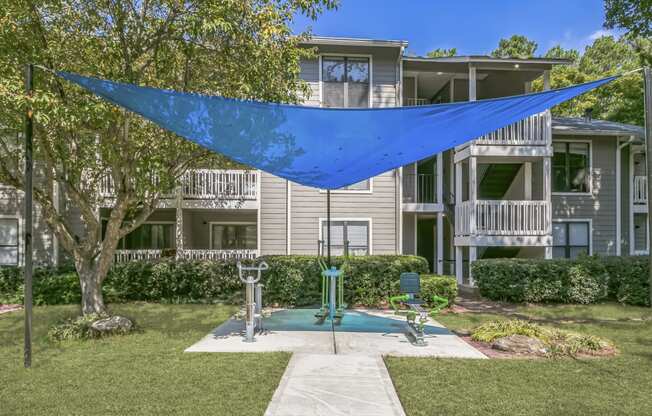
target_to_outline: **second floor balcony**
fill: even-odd
[[[551,234],[550,205],[549,201],[519,200],[478,200],[474,202],[465,201],[455,207],[455,232],[456,236],[544,236]]]
[[[186,206],[199,208],[204,205],[202,201],[211,204],[222,202],[226,202],[228,207],[242,207],[253,208],[252,203],[259,201],[258,188],[260,177],[258,171],[210,169],[194,169],[186,172],[180,177],[177,189],[161,193],[161,204],[165,206],[172,205],[170,201],[176,198],[179,191]],[[111,200],[115,195],[115,189],[111,176],[106,176],[100,185],[100,195],[106,199],[107,206],[111,206]],[[156,177],[151,180],[156,184]]]

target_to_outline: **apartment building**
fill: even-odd
[[[427,258],[434,273],[456,274],[460,283],[473,284],[468,265],[477,259],[503,257],[574,257],[582,253],[611,255],[648,254],[646,171],[643,128],[585,118],[555,118],[543,112],[424,160],[382,174],[331,193],[332,245],[334,254],[417,254]],[[205,169],[186,172],[174,194],[164,196],[147,222],[121,242],[115,261],[156,258],[169,255],[189,259],[251,258],[269,254],[316,254],[323,250],[325,236],[326,194],[323,190],[306,187],[260,171],[216,170]],[[395,107],[491,99],[531,92],[532,82],[540,78],[547,90],[552,66],[569,64],[559,59],[502,59],[484,56],[429,58],[406,56],[406,41],[314,37],[305,47],[316,47],[319,56],[302,62],[301,77],[311,86],[303,105],[330,107]],[[21,264],[22,194],[13,188],[1,188],[0,193],[0,264]],[[36,259],[51,263],[62,257],[56,241],[37,215]],[[102,186],[103,202],[98,211],[100,218],[108,217],[112,204],[112,185],[108,182]]]

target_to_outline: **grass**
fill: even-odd
[[[546,325],[584,334],[596,335],[613,341],[622,354],[614,358],[574,360],[570,358],[529,360],[520,359],[506,360],[466,360],[419,358],[387,358],[386,362],[399,396],[408,416],[433,415],[474,415],[481,414],[504,415],[631,415],[652,414],[652,396],[648,393],[652,382],[652,309],[610,304],[585,306],[544,306],[520,307],[517,313],[539,320],[544,320]],[[463,314],[438,316],[438,320],[451,329],[468,329],[489,321],[509,318],[499,314]]]
[[[111,306],[111,312],[131,317],[143,331],[135,334],[88,341],[49,342],[46,336],[47,330],[55,322],[79,313],[78,308],[71,306],[51,306],[34,308],[34,354],[33,367],[27,370],[22,367],[23,314],[18,312],[0,315],[0,414],[15,415],[57,414],[64,415],[99,415],[116,414],[159,415],[164,414],[187,415],[209,414],[228,415],[263,415],[289,359],[289,353],[238,354],[182,353],[235,311],[231,306],[127,304]]]

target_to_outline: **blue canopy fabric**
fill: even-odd
[[[241,100],[143,87],[64,72],[57,72],[60,76],[119,106],[138,114],[162,127],[204,147],[227,156],[236,161],[303,185],[327,189],[337,189],[434,155],[543,111],[616,79],[612,77],[561,89],[504,98],[425,106],[351,109],[334,109]]]

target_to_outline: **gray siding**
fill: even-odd
[[[591,173],[592,185],[591,193],[587,195],[562,195],[552,194],[553,219],[592,219],[592,237],[593,253],[608,255],[616,255],[616,160],[615,160],[617,141],[615,137],[571,137],[555,136],[554,141],[561,141],[568,139],[591,140],[591,151],[592,169]]]
[[[394,173],[389,172],[373,178],[372,193],[338,192],[331,192],[331,218],[336,219],[340,218],[353,219],[371,219],[371,246],[373,254],[392,254],[396,252],[398,233],[396,227],[396,189]],[[291,254],[316,254],[319,237],[319,224],[320,218],[326,218],[326,193],[316,189],[292,183],[291,191]]]
[[[260,212],[260,231],[261,239],[260,250],[262,255],[275,254],[287,254],[287,198],[286,185],[287,181],[278,177],[262,172],[261,177]]]

